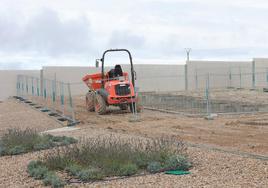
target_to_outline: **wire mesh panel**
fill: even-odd
[[[28,75],[17,75],[17,82],[16,86],[17,90],[17,95],[25,100],[30,101],[34,104],[38,105],[44,109],[44,110],[48,110],[52,113],[58,113],[70,119],[75,120],[74,107],[72,95],[71,88],[69,83],[60,82],[55,80],[45,79],[41,80],[40,78],[27,76]],[[42,84],[42,89],[41,87]]]
[[[139,75],[136,83],[137,91],[140,97],[140,102],[145,108],[176,112],[184,114],[196,115],[199,114],[205,115],[213,113],[237,113],[260,112],[268,112],[268,94],[265,92],[268,87],[268,68],[266,71],[253,73],[242,67],[232,68],[229,72],[223,73],[214,73],[200,74],[197,72],[187,75],[195,79],[190,79],[189,86],[189,90],[185,91],[185,75],[170,75],[161,72],[157,75],[152,74],[151,76]],[[68,83],[59,81],[55,79],[42,79],[25,75],[18,75],[16,87],[17,89],[17,95],[27,100],[30,100],[44,107],[52,110],[72,119],[75,119],[75,115],[79,115],[79,110],[86,110],[85,102],[85,98],[88,88],[82,81],[74,83]],[[255,87],[252,89],[252,83],[255,78]]]
[[[255,74],[260,78],[265,81],[261,82],[259,78],[258,86],[261,86],[260,89],[251,90],[250,83],[252,77],[252,73],[239,74],[233,74],[231,75],[217,74],[197,75],[196,89],[189,91],[182,91],[164,92],[154,91],[141,93],[142,104],[149,109],[153,109],[176,112],[184,114],[195,115],[205,115],[213,113],[240,113],[263,112],[268,111],[268,94],[263,91],[262,87],[267,86],[268,74]]]
[[[267,72],[261,72],[255,73],[256,79],[256,87],[259,88],[268,88],[268,69]]]

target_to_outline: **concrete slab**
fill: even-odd
[[[43,133],[51,133],[62,132],[66,132],[78,130],[81,128],[73,127],[63,127],[61,128],[53,129],[42,132]]]

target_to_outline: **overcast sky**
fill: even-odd
[[[94,59],[99,58],[104,50],[110,48],[128,48],[133,54],[135,61],[139,63],[182,63],[185,59],[185,48],[192,48],[191,59],[211,59],[246,60],[255,57],[268,57],[268,1],[264,0],[0,0],[0,68],[39,68],[43,65],[94,65]]]

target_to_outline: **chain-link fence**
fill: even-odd
[[[214,113],[241,113],[268,112],[268,93],[266,93],[268,85],[268,71],[252,73],[238,67],[226,73],[214,73],[200,74],[196,72],[193,74],[187,75],[189,83],[185,83],[185,75],[177,75],[165,73],[150,76],[146,75],[139,75],[136,84],[136,91],[139,96],[139,102],[145,109],[149,109],[172,112],[188,115],[210,115]],[[85,96],[88,90],[87,86],[81,81],[69,83],[65,83],[55,79],[45,79],[40,80],[40,78],[23,75],[19,75],[17,81],[17,95],[38,105],[44,110],[50,110],[74,121],[88,112],[85,105],[86,101]],[[189,85],[189,89],[185,91],[185,85]],[[120,110],[117,106],[115,109]]]
[[[188,115],[210,115],[214,113],[221,113],[225,114],[230,113],[234,114],[239,113],[268,112],[268,93],[265,92],[268,85],[268,71],[264,73],[255,73],[257,83],[252,83],[252,73],[242,73],[214,74],[210,73],[201,75],[189,75],[189,77],[194,78],[192,83],[192,89],[187,90],[164,92],[155,91],[149,92],[141,92],[140,94],[142,105],[148,109],[172,112]]]
[[[18,97],[25,102],[44,112],[49,112],[49,116],[60,116],[59,119],[63,121],[66,120],[73,122],[76,122],[75,114],[74,110],[73,99],[71,91],[71,87],[70,83],[66,83],[55,80],[45,79],[39,80],[41,78],[24,75],[17,75],[17,97]]]

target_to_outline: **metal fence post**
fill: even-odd
[[[58,83],[60,84],[60,97],[62,112],[63,117],[65,113],[64,110],[64,83],[62,82]]]
[[[241,89],[242,87],[242,79],[241,66],[239,66],[239,78],[240,80],[239,85]]]
[[[72,98],[71,91],[70,83],[67,84],[68,89],[69,99],[69,106],[72,116],[72,120],[75,121],[75,115],[74,111]]]
[[[22,98],[24,95],[24,85],[25,87],[24,82],[24,76],[22,74],[21,79],[22,80],[21,89],[22,90],[21,92]]]
[[[20,91],[20,76],[18,74],[17,77],[16,90],[17,96],[19,96],[19,91],[20,93],[19,89]]]
[[[28,93],[29,89],[28,82],[28,76],[26,76],[26,94],[28,99]]]
[[[198,77],[196,69],[195,71],[195,85],[196,91],[198,88]]]
[[[256,83],[256,74],[255,76],[256,72],[255,67],[255,62],[253,59],[252,66],[252,89],[255,89],[256,85],[255,81]]]
[[[231,89],[232,85],[232,70],[230,66],[229,71],[229,86]]]
[[[36,91],[38,98],[40,95],[39,82],[39,80],[40,79],[36,78]]]
[[[45,104],[45,108],[47,108],[47,90],[46,83],[46,79],[43,79],[43,89],[42,94],[43,92],[43,97]]]
[[[55,111],[56,109],[55,104],[56,98],[56,94],[55,90],[56,86],[54,85],[56,85],[55,80],[51,80],[51,91],[52,91],[51,95],[52,99],[52,104]]]
[[[268,89],[268,68],[266,68],[266,86]]]
[[[185,68],[185,89],[187,92],[188,88],[188,71],[187,62],[189,61],[186,61]]]
[[[40,95],[43,96],[44,92],[43,94],[44,88],[43,89],[44,81],[44,77],[43,70],[44,69],[40,70],[40,92],[41,90]]]
[[[35,93],[34,90],[35,92],[34,87],[34,79],[35,78],[31,77],[31,84],[32,88],[31,86],[32,93],[32,97],[34,97]]]
[[[210,102],[210,95],[209,97],[210,93],[209,95],[210,89],[210,79],[209,81],[210,78],[209,73],[208,73],[206,81],[206,89],[205,93],[206,97],[206,105],[207,115],[210,116],[211,115]]]

